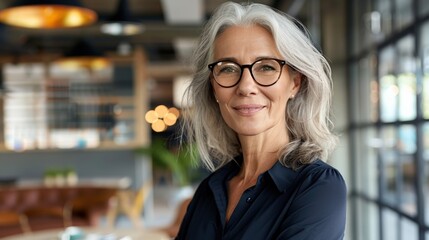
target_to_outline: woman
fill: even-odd
[[[327,62],[291,18],[266,6],[259,4],[242,5],[234,3],[224,3],[214,14],[207,24],[195,53],[196,74],[187,91],[187,95],[194,106],[185,118],[189,136],[196,141],[203,163],[214,172],[200,184],[188,208],[176,239],[286,239],[290,240],[317,239],[323,240],[342,239],[344,234],[346,205],[346,189],[344,181],[339,172],[322,161],[335,145],[336,139],[330,130],[329,114],[331,81],[330,68]]]

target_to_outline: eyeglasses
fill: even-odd
[[[207,66],[211,71],[214,79],[220,87],[228,88],[232,87],[238,84],[241,79],[244,69],[248,68],[250,72],[253,79],[258,85],[266,87],[274,85],[278,81],[280,77],[282,72],[282,67],[287,63],[283,60],[271,58],[264,58],[256,61],[251,64],[241,65],[235,62],[227,60],[223,60],[212,63]]]

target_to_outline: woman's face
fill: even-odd
[[[268,134],[268,136],[279,135],[283,135],[286,131],[285,109],[289,99],[298,92],[301,79],[301,75],[297,72],[290,70],[286,65],[281,68],[282,72],[280,78],[274,85],[265,87],[257,84],[253,79],[248,68],[244,69],[239,83],[233,87],[225,88],[217,84],[215,80],[211,76],[211,83],[223,117],[228,126],[232,128],[238,134],[244,136],[253,136],[261,134]],[[231,60],[241,65],[250,64],[261,58],[274,58],[284,60],[277,49],[271,33],[261,26],[255,25],[247,26],[235,26],[227,28],[224,32],[219,35],[215,41],[214,48],[214,61],[226,60]]]

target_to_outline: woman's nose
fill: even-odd
[[[249,68],[245,68],[242,73],[240,81],[239,80],[237,91],[238,89],[238,93],[245,95],[252,94],[250,93],[255,93],[257,89],[257,85],[253,78]]]

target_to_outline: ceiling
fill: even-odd
[[[55,56],[68,52],[77,41],[83,38],[92,42],[100,51],[108,53],[117,53],[121,47],[132,48],[140,45],[144,50],[148,59],[148,69],[150,73],[150,80],[151,103],[170,102],[173,98],[173,80],[179,76],[190,73],[190,68],[187,63],[193,48],[193,45],[201,32],[203,25],[217,7],[226,0],[127,0],[131,16],[144,26],[144,30],[141,34],[130,36],[113,36],[102,33],[100,29],[101,25],[114,15],[120,0],[80,0],[83,6],[96,11],[98,15],[98,21],[90,26],[67,29],[28,29],[8,26],[0,23],[0,63],[15,63],[31,61],[40,62],[41,57],[51,54]],[[313,1],[298,0],[255,0],[251,2],[262,3],[286,12],[304,22],[315,15],[310,12],[311,6],[306,6]],[[113,84],[116,89],[132,90],[132,77],[125,81],[123,77],[114,77]],[[15,0],[0,0],[0,9],[5,8]],[[8,91],[8,85],[4,87],[0,76],[0,93]],[[132,71],[127,69],[120,70],[116,69],[117,74]],[[245,0],[238,0],[234,2],[242,2]],[[18,82],[14,80],[14,84]]]
[[[203,24],[212,13],[215,8],[225,1],[219,0],[128,0],[129,9],[132,16],[143,24],[144,32],[138,35],[123,37],[103,34],[100,30],[100,25],[113,15],[118,5],[118,0],[81,0],[82,5],[98,12],[99,19],[96,23],[86,27],[71,29],[49,30],[37,30],[12,27],[0,24],[0,56],[12,56],[16,57],[36,55],[40,53],[62,53],[68,49],[80,38],[88,39],[101,50],[110,52],[117,51],[120,46],[126,46],[133,47],[137,45],[143,46],[148,56],[150,62],[177,62],[187,57],[192,47],[192,43],[200,33]],[[252,2],[263,3],[287,12],[300,18],[301,10],[305,0],[260,0]],[[0,0],[0,9],[8,6],[14,0]]]

